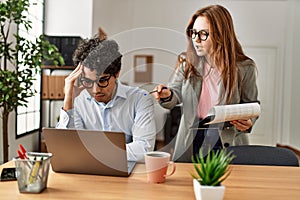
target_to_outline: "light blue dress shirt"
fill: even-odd
[[[57,128],[71,128],[95,130],[114,131],[126,133],[126,139],[127,159],[135,161],[144,161],[144,152],[152,151],[154,147],[156,135],[156,130],[154,116],[154,102],[150,95],[148,95],[146,91],[139,88],[123,85],[117,80],[115,96],[107,104],[95,101],[86,90],[83,90],[79,96],[74,99],[74,108],[66,112],[62,108],[60,114],[60,120],[57,125]]]

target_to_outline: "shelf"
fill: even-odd
[[[42,99],[44,100],[49,99],[64,99],[64,81],[67,76],[60,76],[42,75]]]
[[[56,109],[56,103],[52,104],[52,102],[64,101],[64,83],[65,79],[75,68],[72,66],[42,66],[41,69],[42,80],[40,81],[42,82],[41,87],[42,87],[41,94],[41,127],[49,127],[54,125],[56,121],[56,117],[54,116],[58,113],[55,113]]]

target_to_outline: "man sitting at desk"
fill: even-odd
[[[151,95],[145,95],[145,91],[136,87],[124,86],[118,79],[120,74],[122,53],[120,53],[118,44],[112,40],[100,40],[98,38],[87,39],[82,42],[75,51],[73,56],[74,66],[77,66],[73,72],[65,79],[65,95],[63,107],[60,113],[60,119],[56,128],[70,128],[124,132],[126,136],[127,160],[142,161],[144,157],[144,153],[153,150],[155,142],[156,130],[154,116],[154,104]]]

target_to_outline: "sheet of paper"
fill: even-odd
[[[215,116],[213,120],[205,124],[211,124],[223,122],[227,121],[231,121],[241,119],[248,119],[253,118],[259,116],[261,112],[260,105],[257,103],[246,103],[244,104],[239,104],[223,105],[215,106],[209,111],[208,115],[210,116],[214,115]]]

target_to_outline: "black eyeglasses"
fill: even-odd
[[[205,30],[201,30],[197,32],[196,30],[192,29],[190,29],[189,32],[190,37],[193,39],[197,38],[195,37],[198,36],[198,38],[202,41],[206,41],[209,35],[209,32]]]
[[[80,82],[85,88],[89,89],[93,87],[96,82],[98,86],[102,88],[104,88],[108,86],[109,85],[109,81],[112,75],[110,75],[108,76],[102,77],[96,80],[93,80],[83,77],[80,78]]]

